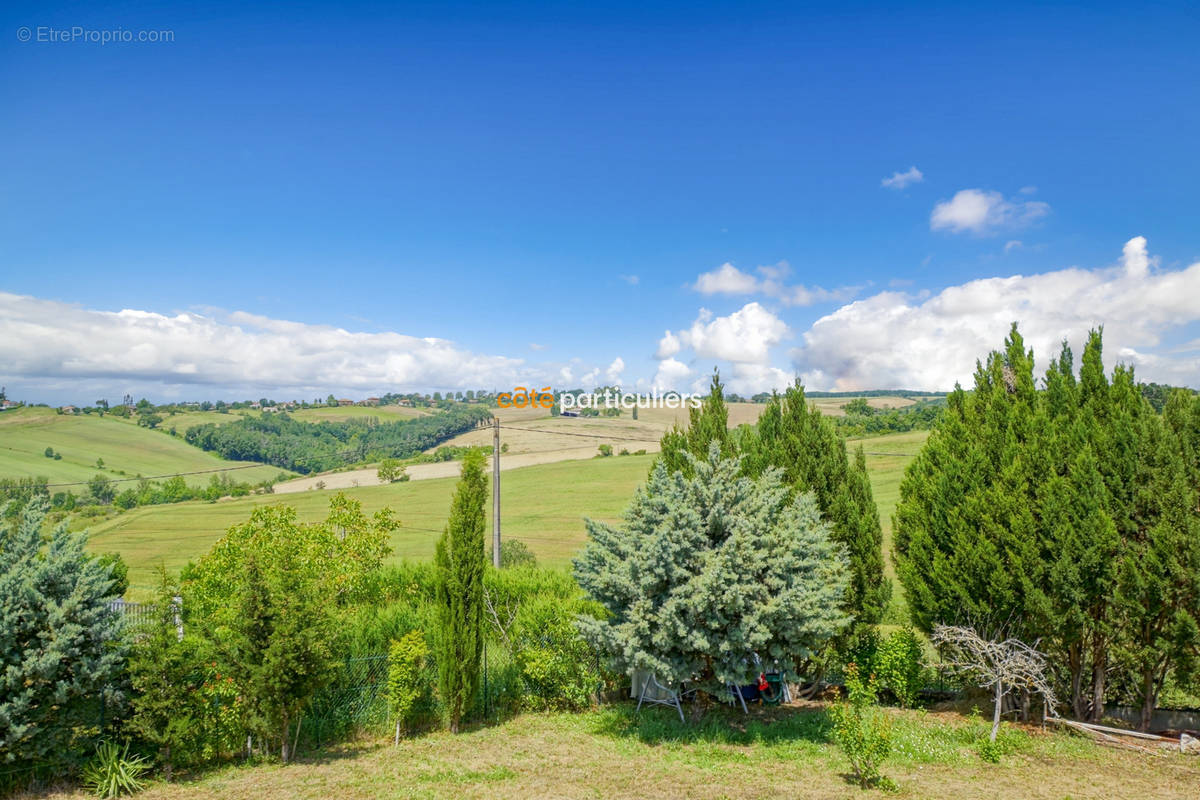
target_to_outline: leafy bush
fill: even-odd
[[[608,457],[613,455],[613,449],[612,445],[606,444],[601,444],[598,448],[600,457]]]
[[[1004,751],[1003,745],[997,741],[993,741],[987,737],[983,737],[976,743],[976,751],[982,760],[991,763],[999,763]]]
[[[501,544],[501,568],[536,567],[536,557],[522,541],[511,539],[504,539]]]
[[[845,681],[849,696],[847,701],[834,706],[832,712],[835,739],[849,760],[855,777],[862,788],[877,786],[886,788],[892,785],[891,781],[880,774],[879,768],[891,750],[891,723],[876,704],[877,685],[873,674],[864,680],[856,664],[849,664],[846,669]]]
[[[912,628],[906,627],[891,634],[879,647],[875,656],[873,668],[880,685],[890,690],[902,707],[912,707],[921,688],[924,668],[922,645]]]
[[[97,748],[95,756],[84,768],[82,776],[84,786],[100,798],[112,798],[141,791],[144,786],[141,777],[150,768],[142,756],[130,756],[127,743],[122,749],[112,742],[104,742]]]
[[[388,669],[388,694],[389,710],[395,718],[395,737],[398,744],[401,730],[409,725],[419,702],[426,693],[429,685],[426,676],[426,662],[429,654],[424,635],[420,630],[415,630],[392,642],[389,654]]]
[[[574,623],[579,611],[583,610],[582,597],[568,603],[558,598],[531,598],[518,612],[511,635],[514,659],[519,667],[526,689],[523,706],[530,710],[580,710],[592,705],[594,694],[602,680],[596,658],[577,630]]]

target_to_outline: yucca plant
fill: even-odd
[[[93,758],[84,768],[82,775],[84,785],[98,798],[111,798],[140,791],[145,786],[140,777],[150,768],[144,757],[136,755],[130,757],[127,742],[122,749],[113,742],[104,742],[99,745]]]

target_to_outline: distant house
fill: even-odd
[[[284,411],[283,407],[278,405],[274,406],[267,406],[262,408],[263,413],[278,413]]]
[[[381,401],[379,397],[371,397],[361,402],[361,405],[368,406],[379,406]]]
[[[251,403],[249,407],[252,409],[261,409],[262,407],[261,403],[256,401],[256,402]]]
[[[342,398],[337,401],[339,406],[350,406],[354,405],[354,401],[350,399]]]
[[[74,405],[66,405],[61,407],[61,412],[64,414],[72,414],[76,413],[77,409]]]
[[[405,398],[403,398],[398,401],[398,405],[404,407],[412,407],[412,400]]]
[[[0,410],[7,410],[19,407],[20,403],[5,399],[7,400],[0,401]]]

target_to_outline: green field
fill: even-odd
[[[583,516],[615,521],[628,503],[636,486],[645,478],[653,456],[630,456],[580,461],[566,461],[514,470],[503,474],[502,497],[502,534],[523,541],[546,565],[565,565],[585,539]],[[143,597],[154,584],[154,572],[160,563],[173,571],[205,553],[231,525],[245,520],[256,506],[282,502],[295,507],[303,520],[318,520],[325,516],[332,491],[313,491],[278,497],[263,495],[212,503],[197,501],[136,509],[90,528],[90,548],[97,552],[119,552],[130,566],[131,598]],[[344,493],[361,501],[368,513],[388,505],[404,526],[392,537],[393,559],[431,559],[436,539],[447,519],[456,478],[445,478],[348,489]]]
[[[645,477],[654,455],[564,461],[516,469],[502,474],[502,534],[524,541],[545,565],[566,565],[585,540],[584,516],[615,521],[631,499],[634,489]],[[315,520],[324,517],[332,490],[313,491],[279,496],[256,496],[213,503],[196,502],[139,508],[91,527],[91,548],[98,552],[118,551],[130,565],[131,597],[141,597],[153,583],[154,570],[160,562],[173,571],[204,553],[233,524],[245,520],[255,506],[280,502],[297,507],[302,519]],[[360,500],[368,512],[387,506],[394,510],[404,527],[392,537],[393,559],[426,559],[432,556],[434,543],[446,520],[456,478],[445,478],[345,489],[345,493]],[[891,520],[904,467],[925,439],[926,431],[863,440],[885,536],[885,552],[890,548]],[[891,559],[885,559],[885,569],[892,575]]]
[[[99,472],[114,481],[128,478],[235,468],[229,475],[239,481],[256,483],[277,476],[283,471],[276,467],[222,460],[160,430],[152,430],[106,415],[61,415],[48,408],[21,408],[0,413],[0,478],[45,476],[53,485],[86,481]],[[199,485],[207,483],[212,475],[200,474],[186,477],[190,484]],[[62,459],[47,458],[44,453],[48,446],[62,455]],[[104,469],[98,470],[95,463],[103,457]],[[82,486],[66,487],[78,493]]]

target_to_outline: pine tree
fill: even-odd
[[[111,568],[84,553],[85,535],[69,533],[64,522],[55,528],[44,550],[40,532],[47,508],[44,497],[29,500],[16,527],[0,529],[0,764],[19,764],[60,760],[77,755],[82,743],[75,737],[101,721],[98,699],[104,697],[115,708],[127,650],[120,635],[120,621],[109,607],[113,598]]]
[[[485,569],[485,506],[488,494],[482,451],[472,450],[465,457],[446,529],[437,544],[435,561],[437,572],[437,603],[439,618],[439,634],[436,639],[440,695],[447,714],[451,731],[455,733],[478,688],[483,640],[483,576]]]
[[[695,682],[710,691],[728,682],[743,683],[751,676],[753,654],[787,667],[812,655],[851,621],[841,609],[850,580],[843,547],[836,544],[811,492],[795,496],[782,481],[779,470],[769,469],[753,479],[741,474],[741,460],[722,456],[720,442],[713,440],[704,460],[686,453],[690,469],[670,471],[665,463],[657,464],[647,483],[637,490],[621,527],[588,520],[589,541],[575,563],[575,575],[587,594],[610,612],[607,618],[585,617],[580,623],[587,638],[610,655],[622,669],[652,672],[662,681]]]

